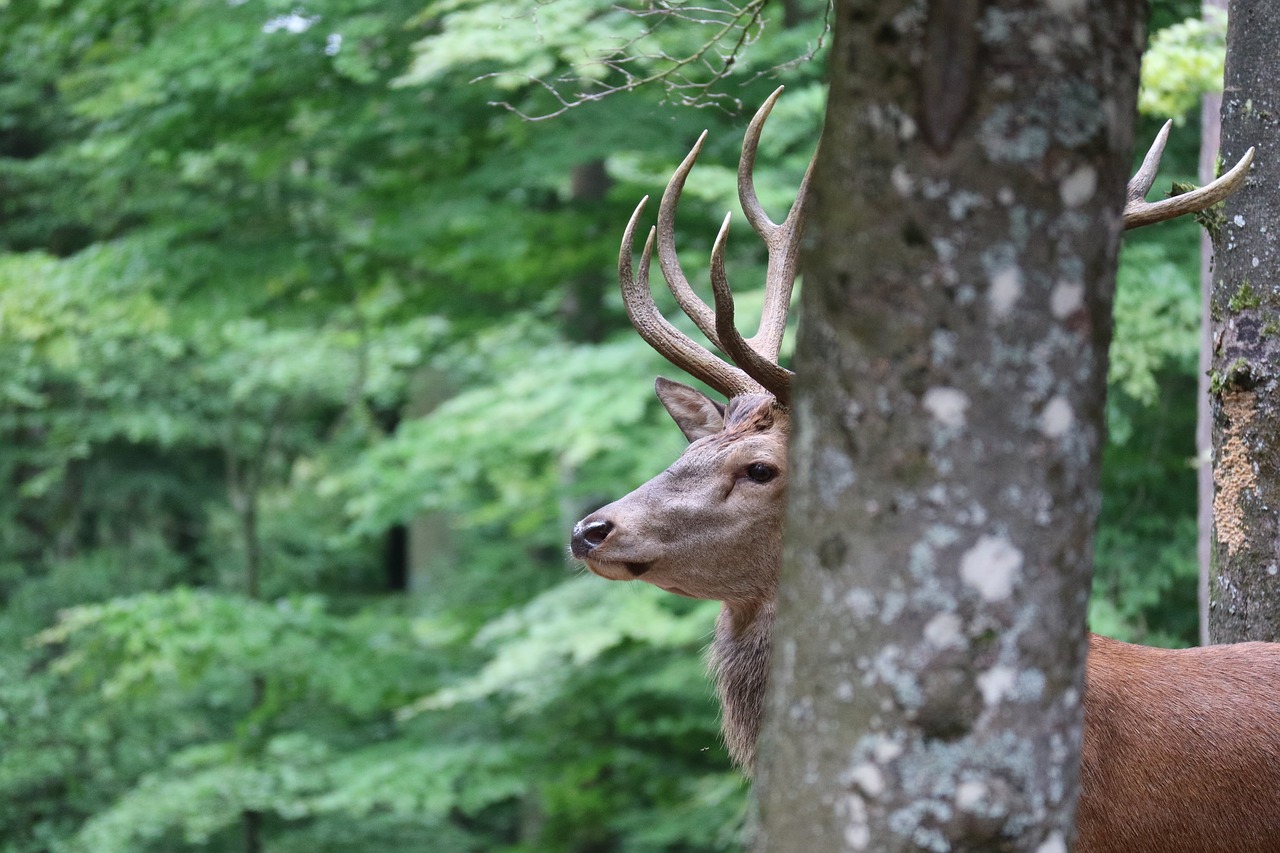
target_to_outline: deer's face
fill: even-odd
[[[691,443],[671,467],[631,493],[581,520],[574,528],[570,550],[595,573],[610,580],[643,580],[686,597],[736,602],[761,602],[773,596],[780,557],[787,471],[788,416],[767,393],[736,396],[725,409],[694,389],[665,380],[658,380],[657,394]]]

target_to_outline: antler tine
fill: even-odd
[[[1124,226],[1126,230],[1174,218],[1203,210],[1232,194],[1242,185],[1253,158],[1254,148],[1249,148],[1239,162],[1229,171],[1208,185],[1189,192],[1151,203],[1144,200],[1154,181],[1172,124],[1169,120],[1164,125],[1144,158],[1142,165],[1129,182],[1124,213]]]
[[[633,326],[644,340],[656,351],[673,364],[728,397],[761,391],[761,386],[742,370],[726,363],[676,329],[662,315],[653,299],[648,276],[656,229],[651,229],[642,253],[639,277],[633,275],[632,260],[636,224],[648,200],[647,195],[640,202],[629,220],[623,235],[618,262],[618,275],[625,308]]]
[[[775,397],[781,405],[788,406],[790,401],[790,390],[794,374],[755,349],[748,341],[744,340],[734,325],[734,300],[725,274],[724,251],[732,213],[726,215],[712,248],[710,274],[715,304],[715,316],[721,347],[745,373]]]
[[[693,290],[682,270],[675,250],[674,226],[677,207],[684,184],[704,144],[708,133],[704,130],[689,153],[673,174],[662,196],[658,212],[657,235],[657,248],[660,268],[670,290],[680,307],[717,348],[723,349],[717,335],[717,327],[714,313]]]
[[[762,128],[784,87],[779,87],[769,96],[750,122],[744,138],[738,173],[738,186],[740,202],[750,224],[765,243],[768,250],[765,302],[758,331],[748,342],[752,349],[775,361],[779,354],[797,270],[798,252],[803,232],[803,209],[816,156],[810,163],[791,209],[781,224],[774,223],[763,209],[754,187],[753,170]]]

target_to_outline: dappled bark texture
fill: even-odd
[[[1209,620],[1211,641],[1280,640],[1280,278],[1280,245],[1280,103],[1276,82],[1280,75],[1280,20],[1272,0],[1230,2],[1226,72],[1222,112],[1221,157],[1234,163],[1250,146],[1257,151],[1246,185],[1225,202],[1225,218],[1216,235],[1213,293],[1214,348],[1211,378],[1214,460],[1214,538]]]
[[[759,851],[1067,850],[1077,789],[1085,631],[1115,267],[1142,33],[1142,2],[883,2],[838,0],[829,112],[818,169],[797,356],[798,386],[790,507],[766,728],[758,758]]]

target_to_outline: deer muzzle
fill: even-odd
[[[602,544],[614,528],[612,522],[605,520],[593,520],[589,518],[577,523],[573,530],[571,541],[571,551],[574,557],[581,560],[587,559],[593,550]]]
[[[605,544],[617,528],[615,524],[607,519],[590,516],[575,524],[569,546],[573,557],[584,562],[591,571],[610,580],[620,580],[637,578],[646,573],[651,566],[648,562],[619,559],[611,559],[607,556],[602,559],[594,553]],[[623,573],[611,569],[615,567],[621,567]]]

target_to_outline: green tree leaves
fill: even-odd
[[[1224,10],[1209,8],[1204,10],[1204,18],[1191,18],[1157,31],[1153,36],[1143,59],[1139,97],[1139,108],[1144,114],[1172,118],[1178,126],[1183,124],[1188,113],[1199,106],[1201,95],[1210,92],[1218,92],[1222,90],[1225,53],[1226,15]]]

